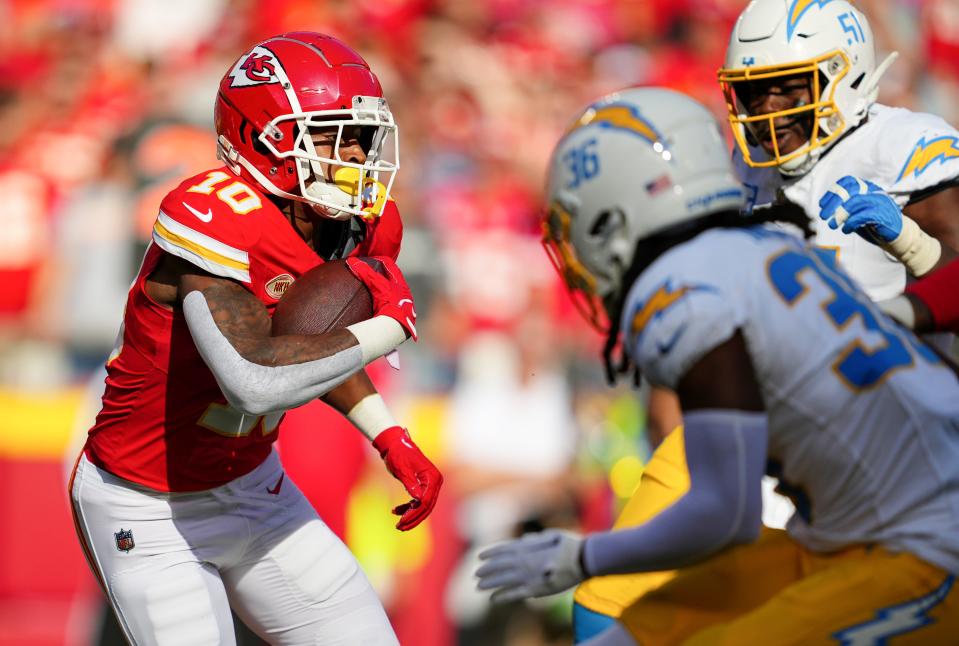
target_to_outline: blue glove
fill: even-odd
[[[903,214],[897,203],[876,184],[848,175],[838,180],[820,199],[820,218],[827,221],[830,228],[836,229],[841,225],[843,233],[856,233],[871,243],[880,245],[892,242],[901,235],[903,224]]]
[[[580,536],[571,532],[547,528],[544,532],[527,534],[519,538],[492,547],[480,553],[479,558],[484,562],[475,573],[479,580],[477,585],[480,590],[495,589],[491,598],[493,602],[507,602],[553,594],[563,591],[581,582],[585,577],[580,564],[580,556],[583,540]]]

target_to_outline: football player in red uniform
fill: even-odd
[[[117,348],[109,360],[103,405],[70,482],[77,534],[130,642],[138,644],[234,644],[230,607],[269,643],[396,644],[396,639],[379,600],[349,550],[332,533],[285,474],[272,447],[285,410],[322,396],[364,432],[413,499],[395,510],[401,531],[414,527],[432,511],[443,476],[396,423],[363,371],[365,364],[388,353],[416,331],[412,297],[396,264],[402,225],[389,193],[398,162],[396,126],[376,77],[358,54],[333,37],[300,31],[270,38],[242,55],[220,82],[215,117],[219,155],[225,166],[186,179],[163,200],[141,269],[131,288]],[[270,336],[270,315],[285,289],[302,273],[329,258],[343,258],[373,296],[374,318],[320,335]],[[378,274],[356,256],[378,256],[389,276]]]

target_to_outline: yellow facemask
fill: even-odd
[[[835,103],[834,96],[838,81],[848,73],[851,66],[848,58],[844,52],[837,50],[812,59],[780,65],[719,69],[718,80],[726,98],[728,117],[736,142],[742,153],[745,162],[753,168],[777,167],[833,142],[844,130],[844,120]],[[758,115],[746,115],[746,109],[736,97],[736,85],[751,82],[807,74],[811,79],[811,103],[779,111]],[[793,117],[807,114],[812,115],[812,127],[808,142],[788,154],[781,154],[773,120],[784,117]],[[768,126],[774,149],[770,159],[762,160],[753,159],[747,139],[747,129],[752,133],[755,125],[763,122]],[[831,81],[828,85],[827,97],[822,95],[821,74],[823,64]]]
[[[609,330],[609,324],[601,298],[597,291],[597,281],[595,277],[578,258],[575,249],[570,241],[571,216],[568,211],[555,201],[550,207],[542,223],[543,245],[553,265],[563,280],[577,310],[593,327],[602,332]]]

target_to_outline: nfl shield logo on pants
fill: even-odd
[[[116,542],[117,549],[127,553],[135,547],[134,539],[132,534],[132,530],[123,530],[121,527],[120,531],[114,534]]]

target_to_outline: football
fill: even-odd
[[[277,304],[272,319],[272,335],[305,334],[317,334],[347,326],[371,318],[373,314],[371,295],[363,283],[354,276],[343,260],[332,260],[314,267],[295,280]],[[363,258],[362,260],[379,270],[381,265],[375,259]]]

